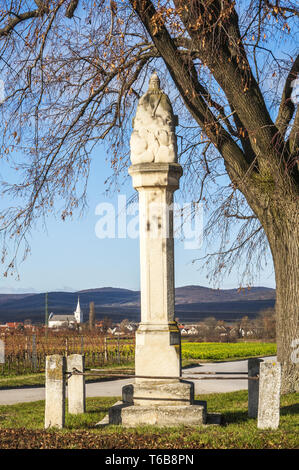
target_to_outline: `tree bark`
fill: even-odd
[[[299,392],[299,365],[298,360],[294,360],[294,348],[295,340],[299,341],[299,240],[298,217],[298,210],[291,207],[287,207],[283,218],[280,211],[276,213],[276,218],[272,220],[271,226],[266,227],[266,231],[272,253],[275,271],[276,285],[276,303],[275,307],[276,315],[276,326],[277,360],[282,364],[282,393]]]

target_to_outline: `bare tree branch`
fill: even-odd
[[[288,126],[292,118],[295,108],[294,104],[291,98],[291,95],[293,90],[292,86],[292,82],[296,79],[299,73],[299,54],[295,60],[289,73],[286,80],[281,99],[278,113],[275,124],[282,136],[284,136],[286,132]]]
[[[41,15],[40,9],[38,7],[38,9],[19,14],[11,12],[11,15],[14,15],[9,17],[6,26],[0,29],[0,37],[2,36],[6,36],[13,31],[16,26],[20,23],[28,20],[29,19],[35,18]]]
[[[79,0],[71,0],[66,10],[65,16],[70,19],[74,16],[75,10],[76,10],[78,6]]]

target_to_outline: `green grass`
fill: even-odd
[[[18,375],[11,375],[3,377],[0,377],[0,389],[9,388],[15,388],[27,386],[29,387],[40,386],[45,386],[45,373],[30,373],[32,374]]]
[[[13,429],[24,428],[33,430],[34,429],[43,429],[44,425],[44,414],[45,402],[43,400],[39,401],[26,403],[20,403],[13,405],[4,405],[0,406],[0,429],[9,428]],[[87,411],[85,414],[77,415],[71,415],[66,411],[66,428],[69,430],[94,428],[94,425],[102,419],[107,414],[107,410],[118,400],[114,397],[102,397],[100,398],[87,398]],[[67,399],[66,401],[66,409],[67,411]]]
[[[123,448],[132,449],[144,448],[155,449],[196,449],[200,448],[211,449],[238,449],[299,448],[298,430],[299,426],[299,394],[290,394],[281,396],[281,415],[279,429],[274,431],[258,430],[256,424],[256,419],[249,419],[247,415],[248,396],[246,391],[240,391],[231,393],[219,394],[201,395],[199,399],[207,401],[208,412],[217,412],[222,414],[224,424],[220,426],[172,427],[166,429],[150,426],[145,426],[132,429],[126,429],[121,426],[113,426],[106,428],[98,428],[94,425],[101,420],[107,413],[110,406],[117,401],[117,397],[87,399],[87,412],[82,415],[72,416],[66,413],[66,427],[62,430],[43,430],[44,414],[44,401],[6,406],[0,406],[0,448],[76,448],[119,449]]]

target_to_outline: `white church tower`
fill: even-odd
[[[76,320],[77,324],[79,324],[83,323],[83,314],[81,310],[79,298],[79,296],[78,295],[78,300],[77,307],[74,313],[74,316]]]

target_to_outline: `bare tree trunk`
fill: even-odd
[[[277,352],[278,361],[282,363],[282,393],[286,393],[299,391],[299,364],[294,361],[293,349],[294,341],[299,339],[299,238],[298,221],[290,211],[289,216],[282,220],[278,215],[274,222],[275,226],[268,237],[272,252],[275,269],[276,283],[276,330]]]

